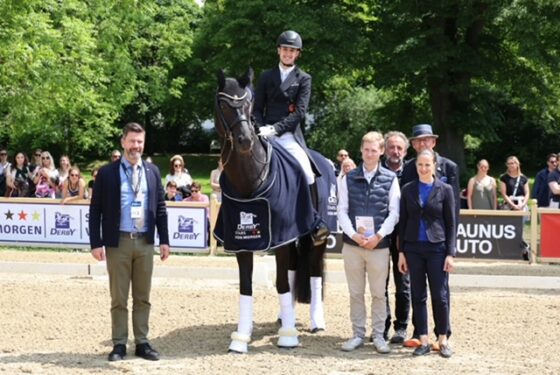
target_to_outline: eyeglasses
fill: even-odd
[[[48,156],[44,156],[40,158],[43,160],[48,160],[51,158]]]

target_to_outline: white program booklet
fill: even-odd
[[[368,237],[375,235],[374,218],[370,216],[369,216],[355,216],[356,231],[359,233]]]

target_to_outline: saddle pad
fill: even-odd
[[[309,197],[309,189],[304,174],[296,160],[284,149],[270,140],[267,145],[270,156],[269,174],[264,184],[250,197],[246,199],[237,198],[225,173],[221,173],[220,182],[222,189],[222,202],[213,236],[224,243],[225,252],[251,251],[267,251],[294,241],[299,237],[311,232],[314,219],[312,206]],[[253,227],[249,224],[241,224],[242,217],[246,223],[253,219]],[[249,231],[251,227],[255,232]]]

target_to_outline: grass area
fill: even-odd
[[[201,183],[203,193],[209,195],[212,191],[210,184],[210,174],[213,169],[217,168],[217,161],[219,157],[219,154],[181,154],[185,162],[185,165],[193,179]],[[170,163],[170,159],[173,155],[156,155],[152,156],[152,161],[159,167],[162,177],[162,183],[165,188],[165,176],[169,173]],[[81,173],[86,182],[91,179],[91,169],[97,165],[103,165],[103,161],[91,161],[86,168],[81,169]]]

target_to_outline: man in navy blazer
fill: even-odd
[[[159,360],[159,354],[148,342],[151,281],[153,269],[153,250],[155,227],[160,237],[160,256],[163,261],[169,256],[169,244],[166,207],[160,173],[156,166],[141,160],[146,133],[140,124],[130,122],[124,126],[121,142],[123,154],[120,159],[102,167],[98,172],[94,185],[89,214],[89,231],[92,256],[99,261],[106,260],[110,286],[112,334],[113,349],[109,355],[109,361],[123,360],[126,355],[126,346],[128,339],[128,296],[131,285],[133,302],[132,322],[136,346],[135,355],[148,360]]]
[[[459,173],[457,164],[449,159],[442,156],[436,153],[437,158],[436,173],[436,177],[442,181],[452,186],[456,204],[456,215],[459,215],[460,205],[460,194]],[[417,154],[421,151],[425,149],[433,150],[436,146],[438,135],[433,133],[431,124],[420,124],[413,127],[413,134],[409,139]],[[418,172],[417,174],[415,159],[413,159],[404,167],[401,179],[401,187],[411,181],[418,179]]]

